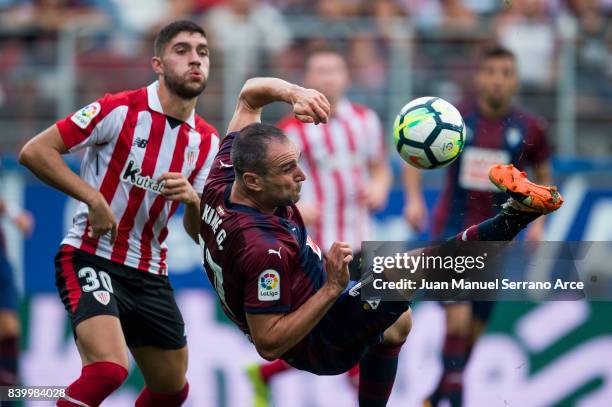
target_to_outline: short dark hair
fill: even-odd
[[[240,176],[246,172],[253,172],[262,176],[266,175],[268,169],[266,162],[268,146],[273,139],[282,142],[288,141],[287,136],[278,128],[271,125],[259,123],[253,123],[240,130],[234,139],[231,151],[231,158],[235,172]]]
[[[338,56],[346,62],[346,55],[337,47],[331,44],[327,43],[323,43],[321,44],[317,44],[310,47],[307,51],[305,58],[305,62],[309,61],[315,56],[322,54],[333,54]]]
[[[168,24],[161,29],[154,40],[154,52],[156,56],[160,56],[163,52],[166,45],[177,35],[182,32],[194,33],[198,33],[205,37],[207,36],[203,28],[194,22],[187,20],[178,20],[180,21],[175,21]]]
[[[507,48],[499,44],[494,44],[488,46],[484,48],[480,55],[479,62],[479,66],[485,62],[491,59],[498,58],[502,58],[506,57],[515,60],[516,58],[514,52]]]

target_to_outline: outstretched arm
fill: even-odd
[[[240,130],[249,124],[261,122],[262,107],[277,101],[292,104],[295,117],[304,122],[317,124],[326,122],[330,113],[330,105],[326,98],[316,90],[303,88],[299,86],[277,78],[254,78],[247,80],[240,93],[237,103],[235,112],[228,127],[228,133]]]

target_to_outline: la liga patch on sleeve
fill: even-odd
[[[276,301],[280,299],[280,276],[277,271],[272,269],[268,269],[260,273],[258,280],[259,280],[258,289],[258,301]]]
[[[99,114],[101,110],[101,105],[97,102],[93,102],[78,111],[71,116],[71,120],[79,127],[83,129],[87,128],[87,127],[95,117]]]

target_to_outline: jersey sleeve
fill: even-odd
[[[543,120],[534,118],[532,124],[530,125],[528,134],[525,143],[526,144],[525,149],[524,159],[527,165],[534,166],[540,164],[550,158],[551,154],[551,149],[548,141],[547,134],[548,132],[546,124]]]
[[[244,249],[240,257],[240,264],[245,275],[244,312],[249,313],[285,313],[290,311],[291,305],[291,276],[293,253],[292,245],[284,243],[276,239],[250,239],[249,246]]]
[[[235,177],[233,166],[230,155],[233,141],[237,134],[237,131],[226,135],[221,142],[219,149],[208,171],[208,175],[205,186],[212,186],[222,184],[227,184],[232,183]]]
[[[122,120],[104,120],[121,104],[110,94],[91,103],[63,119],[56,122],[57,127],[66,147],[70,151],[74,151],[97,144],[104,144],[110,142],[114,137],[118,137],[121,129]],[[127,113],[127,107],[126,105],[123,113]]]
[[[193,179],[192,184],[193,187],[198,194],[201,194],[205,183],[210,173],[213,162],[219,151],[219,143],[220,145],[219,137],[214,133],[209,135],[210,139],[210,145],[204,162],[201,166]]]

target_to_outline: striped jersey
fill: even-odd
[[[492,164],[513,164],[520,169],[541,164],[549,158],[551,153],[546,134],[546,126],[543,120],[521,109],[514,108],[505,116],[499,119],[490,119],[483,116],[475,104],[460,110],[467,128],[466,144],[463,153],[451,164],[447,173],[445,183],[433,213],[432,235],[434,239],[444,239],[455,235],[468,227],[495,215],[500,205],[507,201],[507,195],[499,190],[489,181],[488,170]]]
[[[369,179],[369,164],[381,160],[386,160],[385,148],[381,123],[376,113],[368,108],[343,99],[338,104],[336,114],[325,124],[306,124],[292,117],[282,120],[279,126],[298,147],[301,151],[301,166],[307,176],[307,181],[302,184],[300,204],[309,205],[318,205],[321,212],[319,220],[308,226],[311,234],[324,250],[328,250],[334,241],[345,241],[355,250],[360,250],[362,241],[371,239],[371,217],[369,209],[360,192],[365,188]]]
[[[164,115],[157,91],[160,84],[156,82],[145,88],[113,94],[109,94],[56,123],[65,145],[71,152],[84,149],[80,173],[85,182],[99,190],[109,204],[117,221],[118,231],[115,243],[110,245],[110,233],[94,240],[88,236],[88,206],[79,202],[72,226],[61,244],[66,244],[115,262],[159,275],[167,275],[166,254],[167,248],[164,242],[168,234],[167,225],[169,219],[178,208],[179,203],[166,200],[160,193],[165,184],[157,181],[164,172],[181,172],[193,186],[197,192],[201,193],[213,159],[218,150],[219,138],[215,129],[193,112],[185,123]]]
[[[255,208],[231,202],[229,198],[235,177],[230,154],[233,141],[237,133],[230,133],[224,139],[217,157],[214,162],[202,196],[200,236],[204,268],[209,279],[218,294],[224,312],[246,335],[250,334],[245,314],[285,313],[294,311],[306,302],[325,282],[327,277],[324,267],[321,250],[308,235],[296,205],[278,207],[274,214],[265,214]]]

